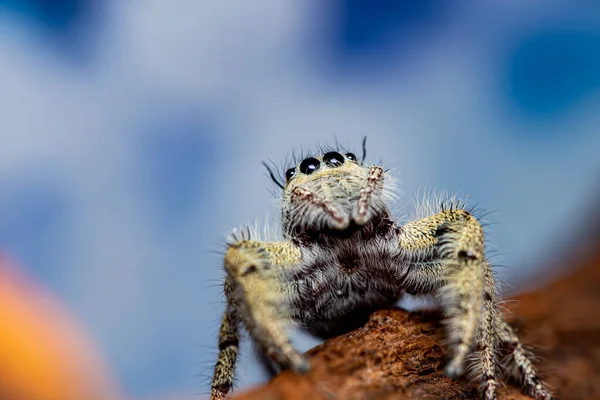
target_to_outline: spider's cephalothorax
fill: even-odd
[[[341,231],[347,230],[351,225],[358,226],[364,225],[373,215],[389,217],[389,213],[385,203],[383,189],[384,173],[381,167],[366,168],[358,163],[355,155],[351,153],[343,154],[336,151],[330,151],[318,157],[310,157],[305,159],[298,165],[286,171],[286,182],[282,199],[283,231],[292,237],[306,232]]]
[[[459,203],[444,200],[432,214],[399,227],[391,217],[385,200],[389,197],[390,178],[380,166],[364,166],[364,143],[361,163],[352,153],[328,151],[318,156],[305,158],[285,172],[285,182],[280,182],[269,168],[272,179],[283,189],[281,201],[283,236],[280,241],[262,242],[246,235],[232,237],[226,253],[224,265],[226,273],[224,284],[227,303],[219,335],[219,356],[212,383],[212,399],[223,399],[232,387],[241,323],[247,329],[258,348],[278,369],[287,368],[303,373],[310,367],[306,358],[292,347],[286,333],[286,322],[292,321],[311,332],[325,336],[346,330],[362,322],[371,311],[396,303],[405,294],[435,294],[444,308],[449,360],[446,370],[450,377],[462,376],[467,365],[473,371],[472,378],[482,384],[482,394],[487,400],[496,399],[497,378],[502,370],[513,371],[514,377],[522,382],[527,393],[538,399],[552,399],[551,395],[537,375],[530,358],[511,327],[505,322],[499,309],[493,274],[484,253],[484,237],[480,222]],[[507,357],[500,358],[500,349],[505,349]]]

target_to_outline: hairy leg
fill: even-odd
[[[413,294],[435,293],[440,298],[446,316],[447,336],[450,354],[450,360],[446,369],[448,376],[457,377],[464,373],[467,357],[474,352],[475,360],[473,371],[474,378],[482,382],[486,399],[495,399],[496,379],[496,368],[495,301],[494,281],[490,266],[484,257],[484,240],[482,228],[478,221],[467,210],[450,208],[430,217],[413,222],[404,226],[400,236],[401,255],[410,264],[406,271],[405,282],[407,292]]]
[[[448,207],[438,214],[404,225],[400,237],[400,247],[402,258],[409,264],[405,277],[406,292],[414,294],[435,293],[440,297],[446,312],[451,359],[446,371],[451,377],[462,374],[467,355],[472,352],[471,377],[482,384],[482,392],[486,399],[496,399],[497,378],[499,361],[498,350],[501,344],[508,347],[510,352],[506,365],[512,376],[523,383],[525,392],[539,400],[552,400],[552,395],[538,376],[532,362],[532,358],[524,349],[513,329],[506,323],[497,307],[494,278],[489,264],[484,257],[484,238],[480,224],[469,212],[451,203]]]
[[[497,355],[498,344],[498,340],[496,332],[496,322],[498,315],[496,307],[496,299],[494,278],[490,267],[486,261],[486,266],[484,270],[484,275],[483,312],[477,337],[476,338],[476,350],[474,362],[471,373],[472,379],[480,381],[482,385],[482,391],[486,399],[491,399],[495,398],[495,393],[498,383],[496,379],[498,354]]]
[[[525,392],[536,399],[541,400],[552,400],[553,396],[539,377],[532,361],[532,355],[526,351],[512,327],[500,316],[496,321],[496,329],[501,342],[508,347],[509,354],[505,364],[507,370],[510,376],[523,384]]]
[[[219,355],[212,383],[211,394],[213,400],[223,399],[232,387],[238,340],[238,321],[242,322],[252,338],[271,360],[283,368],[290,368],[302,372],[307,370],[309,366],[305,358],[292,347],[285,331],[287,312],[284,305],[287,288],[282,287],[280,279],[284,271],[300,261],[301,257],[301,250],[290,242],[279,242],[267,243],[248,240],[242,240],[231,244],[225,256],[225,268],[227,275],[224,285],[228,304],[224,315],[219,338]]]
[[[239,320],[237,312],[231,303],[228,303],[222,319],[218,341],[219,353],[217,362],[215,366],[211,387],[211,398],[214,400],[223,400],[233,385],[234,374],[239,345]],[[226,280],[225,285],[225,293],[230,292],[231,283]]]

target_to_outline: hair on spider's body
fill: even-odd
[[[447,374],[456,378],[468,371],[472,379],[480,383],[482,396],[487,400],[495,399],[501,371],[505,368],[523,383],[525,392],[538,399],[553,399],[538,376],[530,357],[512,329],[504,320],[489,260],[486,254],[482,224],[459,198],[442,194],[428,202],[417,204],[418,219],[400,225],[392,216],[387,204],[393,196],[394,180],[381,166],[365,164],[366,146],[363,140],[363,160],[339,148],[323,148],[320,154],[305,155],[283,172],[276,172],[265,162],[269,176],[281,190],[281,234],[278,239],[260,240],[251,229],[233,232],[228,241],[224,262],[226,277],[223,285],[227,303],[219,335],[219,354],[211,389],[212,399],[223,399],[231,389],[238,349],[240,327],[245,327],[260,353],[264,354],[277,369],[290,368],[298,372],[306,372],[310,367],[308,360],[291,345],[286,332],[287,323],[292,322],[313,333],[323,336],[334,335],[363,323],[372,311],[395,304],[406,293],[414,295],[434,295],[439,299],[444,311],[448,357]],[[500,358],[501,349],[507,357]]]

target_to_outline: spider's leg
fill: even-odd
[[[219,334],[218,345],[219,351],[218,360],[215,366],[214,373],[211,385],[211,398],[214,400],[220,400],[225,398],[233,384],[235,364],[237,357],[239,345],[239,320],[237,311],[232,303],[229,299],[223,316]],[[225,292],[228,298],[231,293],[232,285],[228,278],[224,283]]]
[[[496,337],[494,333],[495,320],[494,281],[490,266],[484,257],[484,240],[482,228],[478,221],[466,210],[450,208],[433,216],[404,225],[400,238],[401,251],[404,259],[409,263],[405,277],[405,287],[407,292],[413,294],[436,293],[440,299],[446,315],[447,334],[450,353],[450,361],[446,369],[448,376],[457,377],[464,373],[467,358],[475,349],[474,377],[482,383],[486,399],[496,399]]]
[[[495,283],[491,268],[487,260],[484,264],[483,291],[483,313],[475,341],[476,350],[473,367],[471,374],[473,380],[482,382],[482,391],[486,399],[491,399],[495,398],[495,393],[498,383],[496,376],[497,372],[498,348],[498,340],[495,327],[498,316],[496,305]]]
[[[225,282],[225,291],[228,303],[223,320],[219,340],[219,356],[215,369],[211,390],[212,400],[223,399],[232,387],[238,339],[237,328],[238,320],[242,322],[259,348],[265,351],[266,355],[282,368],[289,368],[301,372],[308,370],[309,366],[307,360],[292,347],[285,331],[285,324],[288,313],[285,307],[286,288],[282,286],[281,277],[285,269],[298,263],[301,258],[301,250],[290,242],[260,242],[248,240],[242,240],[231,244],[225,255],[225,268],[227,275]]]
[[[500,316],[496,320],[496,328],[498,336],[501,342],[509,348],[509,354],[506,363],[507,370],[511,376],[523,384],[525,390],[528,394],[536,399],[543,400],[552,400],[553,396],[546,387],[543,381],[539,378],[535,368],[532,362],[532,356],[524,348],[518,337],[511,326]]]

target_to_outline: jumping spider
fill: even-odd
[[[279,369],[289,368],[302,374],[310,368],[308,360],[291,345],[285,330],[287,322],[292,321],[313,334],[329,336],[351,328],[374,310],[392,305],[406,293],[414,295],[435,294],[440,301],[445,315],[449,361],[446,368],[447,375],[454,378],[463,375],[466,365],[473,371],[472,379],[481,384],[482,398],[495,400],[500,370],[505,369],[523,384],[524,391],[535,398],[548,400],[553,398],[537,374],[530,357],[499,309],[493,273],[484,253],[484,236],[480,222],[461,203],[443,202],[434,214],[399,227],[391,216],[385,200],[390,196],[390,176],[381,166],[364,166],[365,144],[363,140],[363,156],[360,162],[354,154],[332,150],[316,157],[307,157],[285,172],[285,183],[265,164],[273,180],[282,190],[282,241],[262,242],[245,234],[232,236],[224,260],[225,273],[224,290],[227,300],[219,335],[219,353],[211,388],[212,400],[223,399],[232,387],[238,347],[240,322],[244,325],[259,350]],[[506,350],[501,359],[500,349]]]

